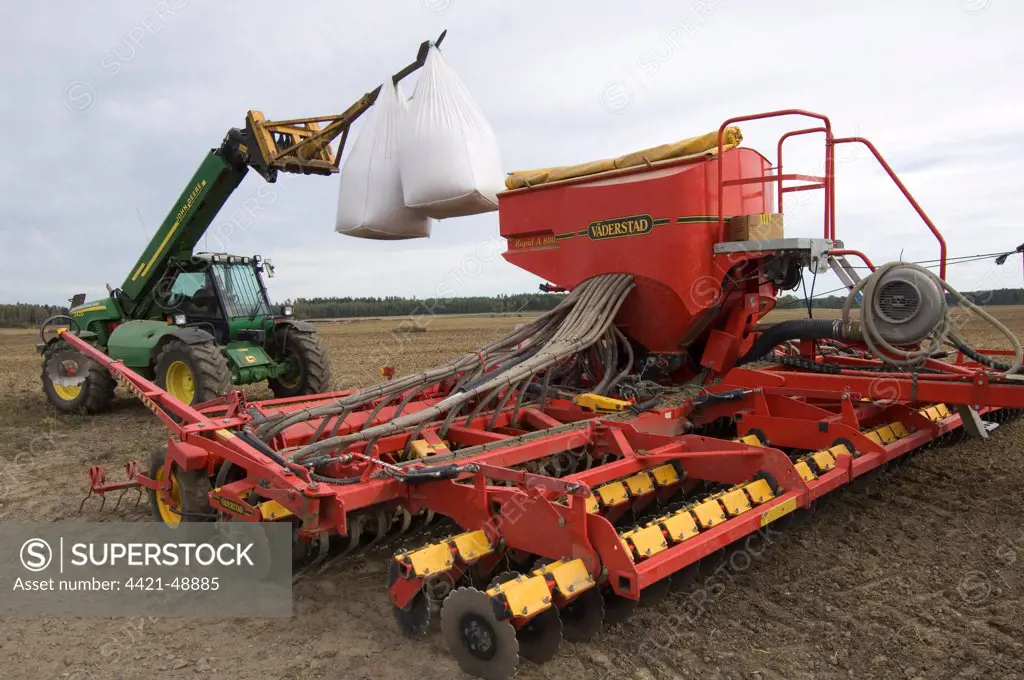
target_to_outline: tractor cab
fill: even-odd
[[[262,275],[273,276],[273,265],[257,256],[241,256],[218,253],[201,253],[175,264],[153,297],[164,318],[174,325],[203,328],[222,345],[234,340],[247,339],[263,344],[266,331],[273,327],[275,317],[291,315],[290,304],[274,310],[269,299]]]

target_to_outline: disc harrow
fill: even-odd
[[[783,453],[770,447],[760,434],[747,434],[725,444],[773,452],[778,477],[763,463],[750,480],[733,484],[689,479],[678,470],[694,466],[676,463],[653,465],[633,474],[614,474],[629,458],[563,478],[565,482],[584,484],[589,473],[590,493],[553,497],[550,504],[561,509],[571,534],[581,508],[588,516],[579,532],[586,533],[599,518],[617,528],[600,544],[596,530],[589,545],[598,551],[598,566],[626,560],[631,567],[616,577],[605,565],[595,569],[587,559],[568,556],[585,551],[579,543],[557,560],[544,555],[530,572],[498,574],[483,590],[472,585],[503,563],[517,542],[503,529],[513,520],[502,519],[396,555],[392,565],[392,601],[396,614],[425,611],[429,598],[414,586],[419,580],[432,579],[450,584],[450,595],[439,604],[443,638],[465,671],[492,680],[512,677],[521,657],[537,664],[551,659],[562,638],[584,642],[598,633],[604,624],[616,624],[628,618],[637,606],[658,605],[674,589],[692,587],[699,579],[702,565],[708,574],[768,527],[810,507],[849,481],[853,462],[871,454],[845,442],[813,451]],[[893,419],[860,429],[864,439],[890,453],[901,450],[900,456],[924,448],[959,426],[957,415],[941,402],[908,412],[930,423],[927,432]],[[636,523],[626,522],[620,508],[659,491],[666,492],[651,503],[657,509]],[[708,482],[719,488],[710,493],[697,490]],[[915,448],[907,448],[907,438],[914,439]]]
[[[386,578],[397,629],[414,638],[437,631],[464,671],[489,680],[512,677],[522,658],[539,665],[555,657],[563,640],[584,641],[643,606],[663,604],[673,589],[688,588],[773,529],[790,524],[841,487],[858,488],[910,454],[965,436],[983,437],[1024,407],[1023,347],[1008,329],[933,273],[905,262],[875,266],[836,238],[832,187],[835,145],[867,141],[833,137],[827,117],[796,109],[727,120],[704,152],[513,190],[500,195],[499,212],[507,259],[567,291],[559,305],[495,341],[434,368],[358,390],[248,403],[240,392],[191,408],[97,349],[81,333],[64,332],[69,354],[52,370],[103,368],[133,392],[173,433],[151,468],[128,464],[126,481],[109,483],[101,467],[92,470],[92,494],[139,487],[175,521],[289,522],[294,533],[296,563],[316,562],[385,544],[391,537],[428,539],[416,529],[444,516],[455,528],[453,534],[394,554]],[[736,122],[785,116],[811,117],[821,125],[793,133],[826,135],[825,176],[788,175],[754,150],[740,148]],[[764,322],[780,291],[800,282],[803,269],[834,272],[850,292],[841,318]],[[793,181],[814,181],[826,193],[823,238],[784,238],[775,203]],[[1006,335],[1012,350],[972,348],[952,329],[948,298]],[[873,273],[862,279],[846,257],[860,257]],[[945,252],[942,236],[913,200],[918,212]]]

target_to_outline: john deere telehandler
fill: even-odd
[[[227,200],[251,168],[269,182],[275,182],[278,172],[323,175],[336,174],[350,125],[375,102],[380,87],[366,94],[341,114],[270,122],[259,111],[248,111],[244,129],[231,128],[219,148],[210,151],[119,288],[107,287],[108,297],[87,302],[83,293],[72,298],[68,315],[55,316],[43,324],[38,348],[43,357],[42,384],[46,396],[60,412],[95,413],[106,409],[113,400],[115,381],[107,371],[75,351],[53,331],[63,326],[148,377],[186,404],[204,403],[228,392],[231,386],[266,381],[276,396],[285,397],[329,391],[331,376],[330,360],[312,324],[292,318],[289,304],[274,310],[261,275],[274,273],[272,267],[258,256],[239,256],[220,253],[197,253],[193,251]],[[421,44],[416,60],[391,77],[395,83],[424,65],[430,41]],[[331,142],[340,137],[337,153],[332,151]]]

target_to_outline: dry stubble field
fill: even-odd
[[[1019,453],[1024,420],[1002,426],[988,444],[975,441],[929,449],[860,491],[843,491],[798,530],[770,537],[768,549],[720,575],[714,587],[675,593],[657,607],[639,609],[627,623],[607,627],[589,644],[565,644],[555,661],[540,667],[523,662],[517,678],[624,678],[670,680],[677,678],[1024,678],[1024,493],[1024,464]],[[0,660],[5,678],[88,680],[112,678],[352,678],[437,680],[461,676],[435,631],[423,643],[404,640],[393,625],[385,591],[385,564],[397,543],[360,557],[296,584],[294,618],[246,620],[19,619],[6,621],[0,633]],[[78,514],[90,464],[102,463],[114,471],[130,458],[145,458],[166,436],[156,419],[120,389],[115,411],[100,417],[56,417],[41,395],[33,332],[0,330],[0,520],[148,521],[147,505],[99,513],[93,504]],[[338,387],[376,380],[380,363],[392,363],[400,374],[424,368],[459,352],[472,349],[523,321],[516,318],[461,317],[433,319],[425,332],[395,338],[396,319],[324,324],[322,330],[335,364]],[[1003,308],[996,314],[1024,336],[1024,308]],[[994,343],[998,337],[976,324],[967,331],[972,341]],[[263,388],[249,390],[250,398],[269,396]]]

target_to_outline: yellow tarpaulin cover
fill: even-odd
[[[593,161],[575,165],[513,172],[508,175],[505,182],[507,189],[515,189],[579,177],[671,159],[717,151],[718,141],[718,131],[709,133],[623,155],[617,158]],[[723,132],[723,148],[727,150],[737,146],[743,141],[740,127],[730,126]]]

